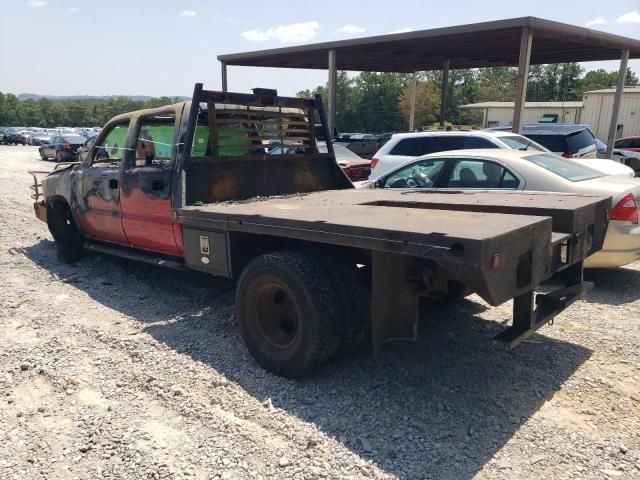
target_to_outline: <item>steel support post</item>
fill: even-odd
[[[410,107],[409,126],[409,131],[412,132],[415,130],[415,118],[416,106],[417,84],[417,76],[414,70],[411,80],[411,97],[410,101],[411,103]]]
[[[522,130],[522,121],[526,97],[531,53],[533,33],[530,28],[523,28],[521,37],[518,70],[517,76],[515,106],[512,123],[512,132],[521,134]]]
[[[440,126],[443,127],[445,126],[446,116],[446,107],[448,94],[449,72],[450,63],[449,59],[446,59],[443,65],[442,76],[441,95],[440,118]]]
[[[336,124],[336,114],[337,92],[337,78],[336,55],[336,51],[331,49],[328,53],[328,126],[331,137],[333,140]]]
[[[622,96],[623,94],[628,62],[630,54],[629,48],[622,51],[622,52],[616,89],[611,120],[607,142],[606,158],[610,158],[612,157],[614,145]]]

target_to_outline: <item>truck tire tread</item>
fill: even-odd
[[[299,377],[308,373],[328,361],[336,352],[339,341],[338,328],[340,304],[335,286],[331,285],[331,280],[317,260],[312,256],[305,253],[293,251],[277,251],[261,255],[253,260],[246,266],[239,279],[236,294],[241,332],[246,346],[261,366],[275,374],[291,378]],[[256,286],[267,277],[276,278],[286,286],[296,306],[298,322],[301,322],[301,333],[297,333],[293,345],[280,350],[273,347],[265,340],[257,326],[256,314],[257,294]]]

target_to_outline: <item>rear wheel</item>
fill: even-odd
[[[314,257],[304,253],[289,251],[279,251],[262,255],[250,262],[244,270],[239,280],[236,294],[241,332],[247,348],[262,367],[278,375],[292,378],[301,376],[320,366],[334,355],[338,346],[338,325],[340,314],[338,295],[330,277]]]
[[[58,150],[57,152],[56,150],[55,158],[56,162],[62,162],[63,160],[62,152]]]
[[[359,267],[344,254],[326,257],[324,264],[337,287],[342,305],[342,310],[340,326],[340,352],[347,353],[370,350],[372,343],[371,335],[372,315],[372,300],[370,276],[370,268],[366,266]]]
[[[48,160],[48,157],[47,157],[42,149],[40,149],[39,152],[42,160],[44,160],[44,161]]]
[[[58,259],[65,263],[73,263],[77,261],[82,257],[84,240],[74,220],[69,207],[64,201],[55,201],[48,204],[47,215],[47,223],[50,231],[56,243]]]

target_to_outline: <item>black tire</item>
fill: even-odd
[[[62,152],[58,150],[55,155],[55,161],[58,162],[62,162],[64,160],[62,154]]]
[[[342,305],[340,328],[340,342],[339,349],[340,353],[351,353],[371,350],[372,342],[371,332],[372,322],[372,300],[370,276],[370,269],[365,266],[360,268],[345,255],[328,256],[324,264],[337,287]]]
[[[84,239],[76,225],[68,205],[62,201],[55,201],[48,204],[47,213],[47,221],[48,227],[56,243],[58,259],[65,263],[73,263],[79,260],[83,255],[83,251]]]
[[[427,305],[436,308],[442,308],[454,304],[466,296],[470,293],[464,284],[451,280],[448,283],[446,294],[437,297],[427,298],[423,298]]]
[[[39,151],[41,158],[43,161],[47,161],[48,159],[45,154],[43,150],[41,148]]]
[[[326,271],[314,257],[305,253],[290,251],[278,251],[259,256],[250,262],[243,271],[238,283],[236,294],[239,321],[242,335],[247,348],[261,366],[271,372],[284,377],[295,378],[306,374],[329,360],[336,352],[338,345],[339,299],[336,289]]]

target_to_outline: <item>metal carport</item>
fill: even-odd
[[[338,70],[413,73],[413,99],[415,103],[415,72],[434,70],[443,70],[441,117],[443,123],[449,69],[476,68],[495,66],[518,66],[518,71],[513,126],[513,132],[520,132],[530,64],[539,64],[596,61],[620,59],[620,71],[608,139],[608,154],[612,152],[619,107],[629,58],[640,58],[640,41],[629,38],[533,17],[511,19],[346,40],[217,56],[222,66],[222,89],[227,90],[227,67],[231,65],[261,67],[312,69],[328,69],[328,123],[332,132],[335,125],[336,111],[336,82]],[[409,128],[413,129],[413,108]]]

